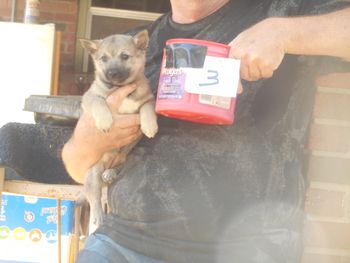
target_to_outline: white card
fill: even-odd
[[[203,68],[182,68],[186,75],[185,86],[185,91],[189,93],[202,94],[215,96],[232,97],[236,97],[239,81],[239,77],[240,61],[235,59],[216,57],[210,56],[206,56]]]

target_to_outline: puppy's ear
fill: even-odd
[[[82,47],[87,50],[89,54],[94,54],[97,50],[101,41],[99,40],[93,40],[83,39],[79,39]]]
[[[133,37],[133,40],[137,48],[145,51],[148,47],[149,40],[148,31],[146,30],[144,30],[140,32]]]

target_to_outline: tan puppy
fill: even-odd
[[[95,79],[88,91],[83,95],[82,102],[82,110],[91,112],[97,127],[101,132],[107,132],[111,129],[113,122],[113,116],[106,102],[106,98],[117,88],[125,85],[134,83],[137,87],[135,91],[125,98],[118,110],[118,113],[123,114],[140,113],[141,130],[146,136],[150,138],[154,137],[158,130],[157,119],[155,111],[155,102],[154,97],[149,86],[149,82],[144,75],[145,56],[149,40],[147,31],[146,30],[139,33],[133,37],[125,35],[113,35],[101,40],[81,40],[82,46],[88,51],[92,58],[95,66]],[[119,149],[116,149],[105,154],[97,164],[90,168],[86,175],[84,184],[86,197],[90,203],[92,222],[97,226],[102,222],[103,212],[101,202],[102,188],[105,183],[110,183],[117,179],[118,175],[115,169],[110,169],[119,165],[124,162],[127,155],[137,142]]]

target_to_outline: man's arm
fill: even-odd
[[[94,120],[89,112],[84,112],[79,120],[75,129],[73,135],[65,145],[62,152],[62,157],[66,168],[71,177],[78,183],[84,183],[84,176],[87,170],[91,167],[101,158],[104,153],[113,149],[122,147],[136,140],[141,133],[139,125],[140,122],[138,114],[121,115],[115,114],[114,116],[114,124],[111,130],[107,133],[103,133],[96,128]],[[117,90],[107,98],[107,102],[111,108],[112,112],[116,112],[123,99],[136,88],[133,86],[126,86]]]
[[[350,58],[350,8],[346,8],[341,10],[322,15],[289,18],[275,17],[266,19],[253,26],[240,34],[230,43],[231,48],[230,57],[241,60],[241,78],[246,80],[253,81],[263,78],[267,78],[272,76],[274,71],[278,68],[285,54],[312,55],[323,55]]]

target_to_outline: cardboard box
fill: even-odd
[[[41,262],[45,263],[58,262],[58,246],[57,223],[57,200],[49,198],[41,198],[29,196],[7,194],[3,193],[0,214],[0,262]],[[70,242],[73,229],[74,201],[63,200],[61,203],[61,254],[62,262],[69,262],[70,246]]]

